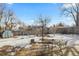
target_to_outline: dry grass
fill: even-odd
[[[14,46],[6,45],[6,46],[0,47],[0,54],[1,56],[12,56],[13,54],[14,56],[70,56],[71,55],[71,56],[79,56],[79,46],[67,47],[66,44],[63,43],[61,43],[61,41],[58,42],[57,41],[51,41],[49,42],[49,40],[45,40],[43,42],[40,43],[33,43],[33,44],[32,43],[30,48],[17,48],[12,46]],[[50,43],[50,42],[53,42],[53,43]],[[43,42],[44,42],[44,43]],[[46,42],[46,43],[45,43]]]

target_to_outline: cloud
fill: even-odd
[[[7,3],[7,7],[12,7],[14,3]]]
[[[63,19],[60,21],[67,25],[72,26],[74,23],[75,25],[75,23],[72,17],[65,17],[63,16],[59,19]]]
[[[12,5],[14,3],[8,3],[6,4]]]
[[[75,3],[66,3],[64,4],[63,4],[62,8],[65,8],[63,7],[67,8],[71,8],[73,5],[75,7],[76,6]]]

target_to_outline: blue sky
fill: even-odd
[[[51,20],[50,24],[56,24],[60,22],[64,23],[68,25],[69,25],[73,24],[73,20],[72,22],[71,18],[67,18],[67,17],[61,15],[62,12],[60,8],[61,7],[64,5],[60,3],[18,3],[14,4],[9,4],[11,9],[15,12],[16,16],[23,22],[27,24],[33,24],[34,23],[34,19],[35,21],[40,14],[47,16],[48,16],[52,19]]]

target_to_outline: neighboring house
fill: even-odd
[[[25,31],[19,30],[16,31],[11,31],[13,32],[13,36],[25,35],[29,34]]]

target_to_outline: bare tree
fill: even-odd
[[[1,26],[2,23],[1,23],[3,16],[5,8],[6,10],[5,4],[0,3],[0,32],[3,30]]]
[[[62,10],[66,16],[71,16],[73,19],[77,27],[79,26],[79,3],[73,3],[75,4],[69,3],[71,4],[65,4],[65,5],[63,9],[62,7]],[[65,7],[66,6],[68,5],[70,7]]]
[[[0,22],[1,20],[2,19],[5,8],[5,4],[0,3]]]
[[[6,28],[12,29],[14,22],[16,18],[14,12],[5,5],[7,4],[0,3],[0,24],[2,20],[6,26]]]
[[[5,15],[5,22],[6,28],[9,28],[11,30],[14,24],[14,22],[16,19],[16,18],[13,11],[9,9],[8,11],[7,9],[7,13]]]
[[[46,34],[45,32],[47,28],[48,23],[50,22],[50,18],[45,16],[45,17],[41,15],[40,15],[37,20],[36,22],[40,27],[41,25],[41,31],[42,41],[45,34],[46,36],[47,32]]]

